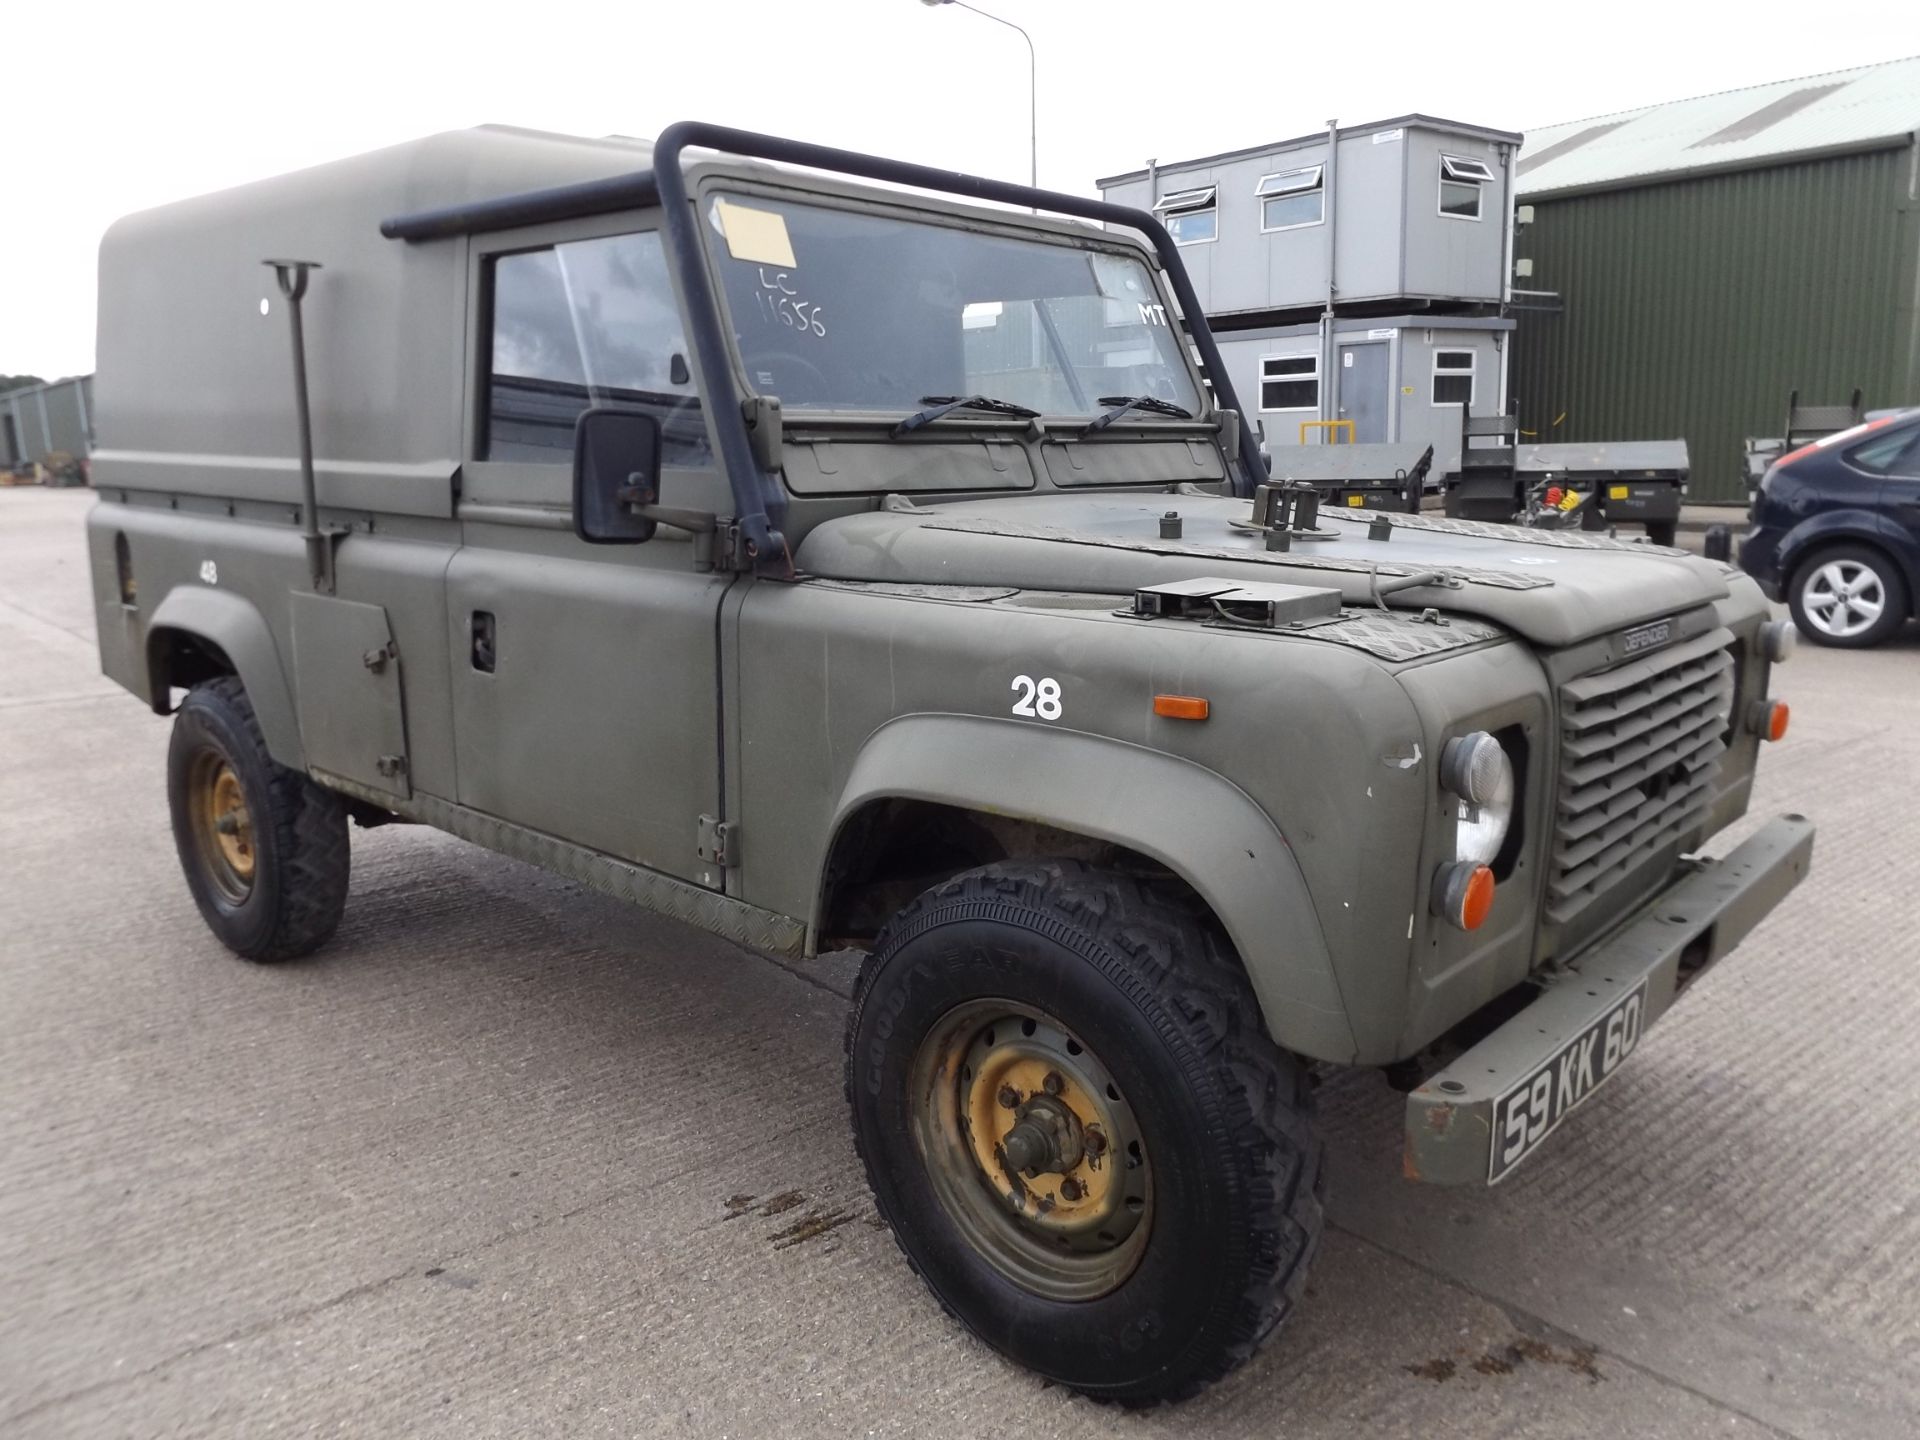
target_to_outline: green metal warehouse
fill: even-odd
[[[1686,439],[1690,449],[1694,501],[1743,501],[1742,440],[1780,434],[1791,390],[1806,404],[1842,404],[1859,388],[1869,409],[1920,401],[1920,56],[1531,130],[1517,162],[1518,270],[1546,307],[1519,313],[1511,385],[1522,429],[1542,440]]]

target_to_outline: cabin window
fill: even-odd
[[[1319,411],[1319,360],[1316,354],[1264,357],[1261,362],[1261,407],[1262,411],[1301,410]]]
[[[1159,215],[1176,244],[1184,245],[1212,241],[1217,238],[1216,187],[1209,186],[1170,193],[1154,203],[1153,210]]]
[[[1324,166],[1316,165],[1297,170],[1263,176],[1257,183],[1255,193],[1261,200],[1262,233],[1320,224],[1324,218]]]
[[[1469,350],[1435,350],[1433,360],[1432,403],[1436,405],[1459,405],[1470,408],[1474,397],[1476,352]]]
[[[1482,215],[1482,196],[1484,187],[1493,181],[1493,173],[1485,162],[1477,159],[1442,155],[1440,159],[1439,213],[1446,217],[1479,220]]]
[[[659,234],[644,232],[576,241],[492,259],[490,372],[479,459],[562,464],[571,458],[576,417],[591,405],[613,405],[654,413],[663,426],[662,461],[668,466],[705,467],[713,463],[690,365],[690,355]]]

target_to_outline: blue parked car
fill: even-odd
[[[1916,597],[1920,597],[1920,407],[1886,414],[1793,451],[1770,466],[1755,495],[1738,561],[1772,599],[1787,601],[1800,632],[1817,644],[1854,648],[1879,645],[1915,614]]]

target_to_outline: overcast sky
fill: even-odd
[[[558,0],[430,5],[407,0],[85,5],[48,1],[0,8],[8,138],[0,171],[0,373],[73,374],[92,368],[95,246],[112,219],[134,210],[437,131],[491,121],[584,134],[652,135],[675,118],[707,119],[1017,180],[1027,173],[1027,53],[1017,33],[954,7],[929,8],[918,0],[705,0],[597,5]],[[1039,54],[1040,183],[1087,194],[1100,174],[1297,135],[1336,117],[1350,124],[1415,111],[1514,130],[1920,53],[1920,4],[1833,0],[1807,6],[1624,0],[1601,3],[1261,3],[1257,0],[985,0],[982,7],[1027,27]]]

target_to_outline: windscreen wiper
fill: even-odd
[[[959,410],[975,410],[1026,418],[1033,418],[1039,415],[1039,411],[1011,402],[981,395],[961,396],[928,395],[920,397],[922,402],[930,407],[899,422],[891,432],[892,436],[898,437],[914,431]]]
[[[1150,395],[1098,397],[1100,405],[1113,407],[1088,424],[1080,433],[1083,437],[1103,429],[1131,411],[1139,410],[1185,420],[1194,419],[1193,414],[1182,406]]]

